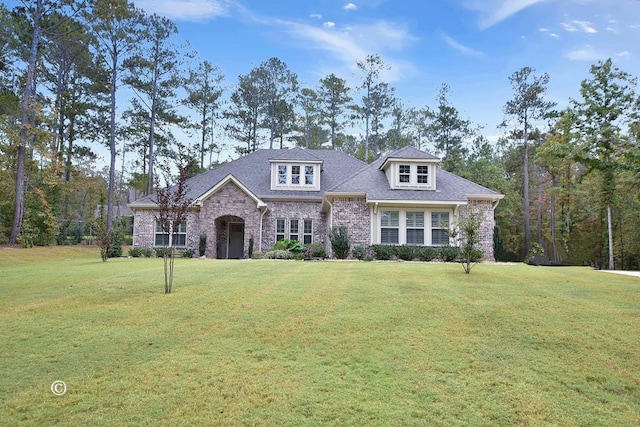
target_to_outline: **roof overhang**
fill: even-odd
[[[366,192],[326,192],[323,199],[322,204],[321,211],[326,212],[331,205],[331,201],[336,198],[346,198],[353,197],[362,198],[366,198]]]
[[[255,202],[258,208],[267,207],[266,203],[259,198],[231,174],[228,174],[225,178],[221,180],[214,186],[206,192],[199,197],[194,200],[194,205],[201,206],[204,201],[217,192],[223,187],[228,184],[231,183],[235,184],[238,187],[248,196]]]
[[[386,170],[389,164],[394,163],[400,163],[421,164],[439,164],[441,159],[435,158],[431,159],[425,158],[405,158],[397,157],[399,158],[390,157],[385,159],[385,160],[379,168],[381,170]]]
[[[416,206],[420,205],[439,206],[459,206],[468,204],[467,200],[448,200],[444,201],[426,200],[413,200],[391,199],[368,199],[365,201],[369,204],[401,205],[407,205]]]
[[[497,201],[502,199],[505,197],[504,194],[466,194],[467,198],[470,200],[482,200]]]

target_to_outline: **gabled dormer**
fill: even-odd
[[[418,150],[413,147],[406,147],[392,154],[394,156],[387,157],[379,168],[385,173],[391,189],[437,190],[436,170],[440,162],[439,158],[428,153]]]
[[[285,152],[269,160],[271,169],[271,190],[320,191],[321,177],[323,162],[320,158],[299,147],[285,151]]]

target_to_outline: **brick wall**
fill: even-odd
[[[326,238],[326,215],[321,212],[321,201],[315,201],[285,202],[279,201],[273,201],[268,203],[268,212],[264,215],[262,250],[264,252],[270,251],[275,243],[276,219],[285,219],[286,228],[288,227],[290,219],[313,219],[313,242],[325,242]],[[300,240],[302,240],[303,225],[300,221]],[[258,249],[258,243],[256,240],[256,252]]]
[[[371,220],[370,209],[367,205],[364,198],[336,198],[333,202],[333,226],[346,226],[351,244],[351,247],[358,245],[365,246],[370,246],[370,234]]]
[[[134,218],[134,224],[133,247],[142,248],[151,248],[155,246],[155,217],[158,211],[152,210],[136,210]],[[198,214],[195,210],[187,214],[187,233],[186,248],[197,250],[199,241],[199,227]]]
[[[469,200],[467,206],[461,207],[460,212],[460,216],[465,216],[472,212],[482,218],[482,223],[479,230],[480,242],[478,246],[484,252],[484,260],[490,261],[494,261],[493,242],[493,236],[495,223],[493,205],[491,201],[483,200]]]

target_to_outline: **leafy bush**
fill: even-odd
[[[154,250],[157,257],[160,258],[164,257],[166,255],[170,255],[172,248],[166,247],[155,247]]]
[[[198,252],[200,257],[204,256],[206,251],[207,237],[207,235],[203,233],[199,237],[199,243]]]
[[[333,254],[337,259],[345,259],[348,257],[350,249],[350,244],[348,235],[347,228],[342,226],[332,227],[331,231],[329,236]]]
[[[359,260],[363,260],[369,257],[370,257],[369,251],[366,247],[358,245],[357,245],[353,247],[352,252],[352,256],[357,259]]]
[[[459,257],[460,253],[460,251],[458,247],[452,246],[444,246],[439,249],[440,257],[440,259],[445,262],[454,262]]]
[[[248,257],[251,258],[252,258],[254,246],[254,238],[253,234],[251,234],[249,239],[248,252]]]
[[[371,246],[372,250],[376,259],[381,260],[389,260],[393,258],[396,254],[395,250],[395,246],[389,245],[376,244]]]
[[[417,258],[421,260],[422,261],[427,261],[425,262],[431,261],[437,258],[438,256],[438,250],[434,248],[429,246],[424,246],[426,247],[422,247],[418,248],[417,254]]]
[[[260,259],[264,258],[264,254],[262,252],[258,251],[254,251],[251,256],[251,259]]]
[[[137,257],[142,257],[142,248],[131,248],[130,250],[129,248],[128,254],[130,257],[139,258]]]
[[[298,240],[283,239],[276,242],[271,250],[281,250],[288,251],[293,253],[298,252],[303,252],[304,249]]]
[[[311,244],[306,248],[305,252],[305,256],[309,258],[325,258],[326,256],[326,251],[324,245],[324,244],[317,242]]]
[[[265,259],[292,259],[292,255],[289,251],[285,250],[278,249],[274,249],[265,253],[264,256]]]
[[[406,261],[410,261],[417,258],[418,247],[411,245],[401,245],[396,248],[396,253],[399,258]]]
[[[194,254],[195,254],[195,250],[193,249],[187,249],[182,252],[182,257],[185,258],[193,258]]]

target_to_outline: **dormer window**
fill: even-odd
[[[390,180],[390,185],[394,188],[434,189],[435,189],[434,174],[435,164],[415,163],[391,163],[389,168],[387,170],[387,175]]]
[[[272,190],[296,190],[319,191],[321,164],[310,164],[287,162],[282,162],[272,163]]]

